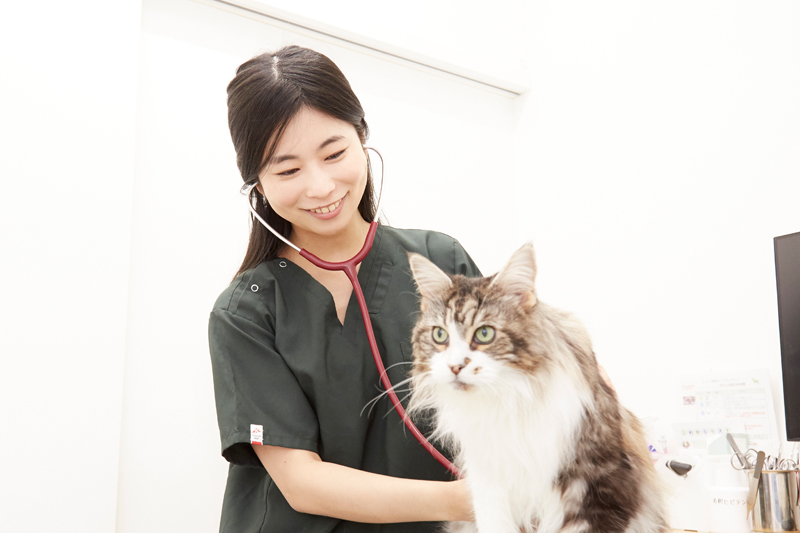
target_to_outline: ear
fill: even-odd
[[[534,250],[532,244],[527,243],[514,253],[504,268],[494,278],[492,285],[497,286],[520,301],[524,309],[530,309],[537,301],[535,290],[536,264]]]
[[[423,298],[422,304],[424,309],[425,300],[434,297],[452,286],[452,279],[429,260],[419,254],[413,253],[409,253],[409,261],[414,279]]]

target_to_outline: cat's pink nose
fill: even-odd
[[[470,364],[471,361],[472,360],[468,357],[463,360],[462,364],[450,365],[449,366],[449,367],[454,374],[458,375],[462,369],[466,366]]]

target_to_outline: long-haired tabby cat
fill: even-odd
[[[476,524],[450,524],[450,531],[471,531],[475,526],[480,533],[558,532],[627,533],[663,532],[668,530],[658,477],[649,458],[642,429],[634,415],[620,405],[614,391],[601,379],[588,334],[574,317],[538,301],[534,285],[536,268],[532,245],[526,245],[516,252],[501,272],[489,278],[449,277],[424,257],[410,253],[410,265],[421,295],[421,312],[413,333],[412,397],[409,411],[415,416],[433,414],[436,438],[451,448],[472,492]]]

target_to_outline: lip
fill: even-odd
[[[339,204],[334,210],[327,213],[316,213],[314,210],[306,209],[305,212],[316,218],[323,220],[327,220],[333,218],[338,215],[341,211],[348,195],[349,194],[345,194],[339,201],[338,199]],[[336,201],[332,202],[332,203],[325,206],[321,206],[314,209],[319,209],[322,207],[327,207],[336,204]]]

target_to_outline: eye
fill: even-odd
[[[432,336],[435,343],[440,344],[444,344],[448,342],[449,336],[446,330],[440,327],[435,327],[432,332]]]
[[[346,149],[344,149],[331,155],[326,158],[326,161],[329,161],[337,159],[341,156],[342,156]]]
[[[474,335],[474,339],[476,343],[481,344],[486,344],[490,343],[494,340],[495,336],[495,331],[493,327],[489,326],[482,326],[475,331]]]
[[[276,174],[279,176],[284,177],[289,177],[293,175],[300,170],[296,168],[288,170],[287,170]]]

